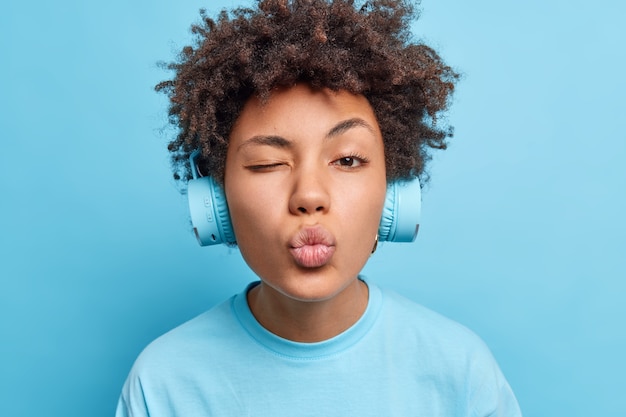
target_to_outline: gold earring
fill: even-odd
[[[371,250],[371,254],[372,254],[376,251],[378,243],[378,234],[376,234],[375,240],[372,251]]]

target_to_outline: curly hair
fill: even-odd
[[[238,8],[230,12],[223,10],[215,21],[201,9],[202,23],[193,25],[194,45],[184,47],[177,61],[165,65],[175,73],[174,78],[160,83],[154,88],[169,95],[169,122],[177,128],[177,137],[169,143],[175,179],[185,181],[190,179],[189,154],[200,149],[199,166],[204,175],[211,175],[222,184],[230,132],[246,101],[254,94],[266,103],[274,88],[291,86],[300,82],[308,83],[314,88],[327,88],[335,91],[343,90],[366,97],[374,110],[383,136],[388,181],[425,176],[425,164],[430,158],[430,149],[446,149],[448,137],[452,137],[452,127],[439,127],[436,120],[447,107],[458,74],[443,62],[433,49],[419,42],[411,43],[409,24],[416,14],[414,2],[403,0],[370,0],[358,6],[354,0],[257,0],[256,8]]]

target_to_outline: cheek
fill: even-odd
[[[385,200],[386,195],[386,183],[383,176],[380,178],[371,178],[367,181],[357,184],[348,184],[336,195],[334,208],[336,213],[340,213],[341,217],[351,224],[357,224],[361,227],[366,227],[370,229],[377,229]]]
[[[230,211],[231,219],[238,244],[243,251],[248,247],[253,247],[255,250],[262,249],[262,242],[267,242],[271,237],[271,231],[276,230],[277,214],[277,208],[280,200],[280,196],[272,194],[271,190],[267,190],[262,187],[248,187],[242,186],[243,182],[232,182],[236,185],[227,189],[226,195]]]
[[[346,248],[350,254],[349,258],[346,261],[351,264],[361,267],[367,260],[371,253],[375,240],[377,234],[385,198],[386,184],[382,183],[373,187],[370,186],[367,193],[357,193],[351,196],[346,195],[341,207],[336,207],[341,214],[339,221],[342,229],[342,234]]]

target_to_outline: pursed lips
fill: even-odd
[[[317,268],[323,266],[328,263],[335,251],[335,240],[333,235],[321,225],[310,227],[306,227],[300,230],[289,242],[290,251],[295,261],[299,266],[307,268]]]

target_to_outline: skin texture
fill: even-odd
[[[262,325],[275,334],[294,341],[311,342],[328,339],[348,328],[361,316],[367,304],[367,287],[357,277],[371,253],[384,203],[386,187],[385,157],[382,136],[373,111],[366,97],[340,90],[314,89],[307,84],[299,84],[290,88],[275,90],[266,104],[254,97],[247,102],[230,135],[225,172],[225,192],[238,245],[246,262],[262,280],[261,284],[250,291],[248,300],[253,314]]]

